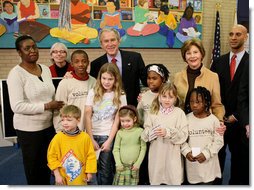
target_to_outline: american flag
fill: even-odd
[[[215,58],[220,57],[220,20],[219,11],[217,11],[216,14],[216,22],[215,27],[214,40],[214,44],[212,58],[212,62]]]

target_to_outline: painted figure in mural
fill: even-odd
[[[191,39],[192,38],[197,38],[202,34],[198,31],[197,26],[197,25],[194,18],[193,19],[193,14],[194,10],[192,6],[190,5],[188,6],[187,6],[181,19],[180,22],[177,34],[176,35],[177,38],[183,43],[187,40]]]
[[[107,11],[103,13],[101,20],[100,27],[98,30],[99,33],[101,29],[105,27],[107,28],[111,28],[112,27],[116,29],[120,34],[121,37],[125,35],[125,31],[122,26],[121,22],[122,18],[121,13],[118,11],[116,11],[116,6],[114,2],[114,0],[108,0],[106,4],[107,10]]]
[[[37,3],[32,0],[20,0],[17,5],[18,13],[18,20],[24,19],[25,20],[34,20],[38,18],[39,18],[40,14],[39,13],[39,9]]]
[[[49,34],[49,31],[50,27],[41,23],[35,21],[40,17],[40,14],[38,6],[36,2],[32,0],[20,0],[17,4],[18,17],[19,27],[19,33],[23,34],[24,35],[28,35],[32,36],[35,41],[38,42],[40,41]]]
[[[6,32],[9,33],[13,33],[14,31],[14,37],[18,36],[19,26],[18,22],[17,21],[17,14],[15,13],[15,9],[13,3],[9,1],[4,1],[3,4],[3,10],[4,10],[0,15],[0,24],[1,24],[6,28]]]
[[[166,5],[162,5],[160,9],[160,13],[157,22],[159,24],[160,28],[159,33],[165,36],[166,36],[166,42],[168,46],[168,47],[172,48],[174,44],[175,38],[174,28],[175,30],[177,26],[177,24],[174,15],[171,13],[169,13],[169,7]]]
[[[128,35],[133,36],[141,36],[141,35],[145,36],[153,34],[159,31],[159,26],[156,24],[152,23],[148,23],[148,21],[150,21],[154,19],[152,14],[149,13],[148,2],[147,0],[139,0],[137,7],[136,5],[134,9],[135,21],[135,25],[127,29],[127,31]]]
[[[70,10],[71,17],[71,21],[70,19],[71,26],[71,30],[63,29],[58,27],[50,29],[50,33],[52,37],[58,37],[76,44],[79,42],[84,40],[85,43],[89,43],[91,38],[92,40],[98,36],[98,31],[95,29],[87,26],[91,17],[90,12],[90,7],[86,4],[82,2],[79,0],[72,0],[70,1],[71,11]],[[60,2],[63,3],[63,1]]]

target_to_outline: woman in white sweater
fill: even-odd
[[[50,171],[47,165],[47,149],[50,142],[55,133],[52,123],[52,109],[59,109],[63,106],[63,102],[53,100],[55,93],[55,89],[53,85],[49,68],[47,66],[36,63],[39,56],[38,48],[34,40],[31,36],[20,36],[15,43],[16,49],[21,59],[21,63],[12,68],[8,76],[7,81],[8,88],[11,108],[14,113],[13,123],[18,139],[18,143],[21,145],[24,167],[28,185],[50,185]]]

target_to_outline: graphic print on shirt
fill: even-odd
[[[69,150],[71,151],[68,151],[66,155],[64,157],[62,163],[63,168],[65,168],[66,173],[68,177],[68,179],[71,183],[74,180],[81,174],[82,164],[78,159],[74,153],[73,150]]]
[[[113,116],[116,110],[116,106],[114,106],[112,100],[108,99],[104,99],[100,104],[95,106],[93,117],[93,122],[104,120],[109,119],[107,118],[112,118],[112,114]]]

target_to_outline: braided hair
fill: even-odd
[[[198,87],[191,90],[189,94],[189,98],[191,97],[192,93],[196,93],[196,97],[197,99],[199,94],[200,95],[202,99],[203,102],[204,100],[205,110],[207,112],[209,112],[211,105],[211,96],[210,91],[205,88],[206,87],[199,86]],[[191,112],[192,111],[190,105],[190,100],[186,106],[186,114]]]

